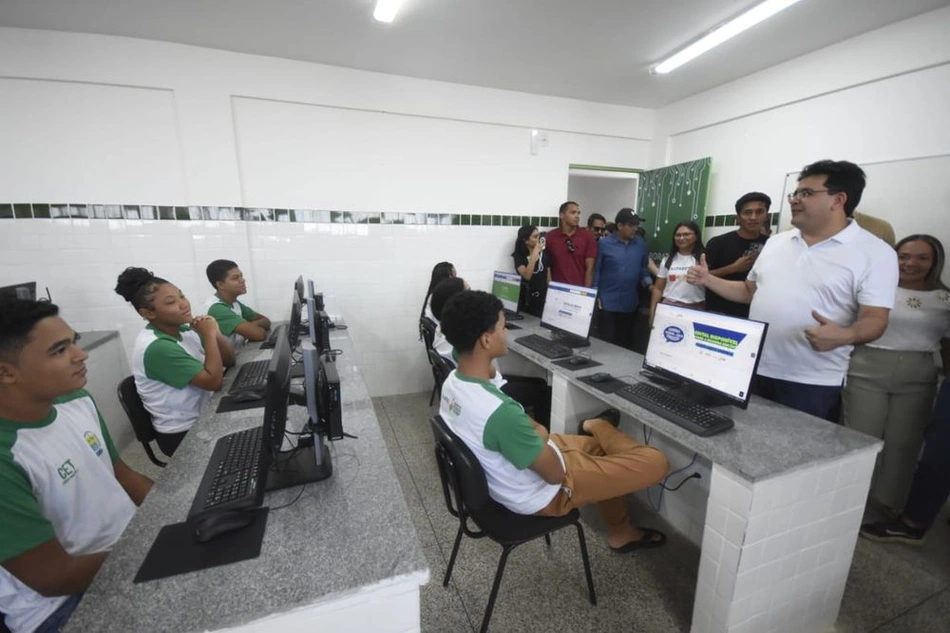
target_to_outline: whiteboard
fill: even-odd
[[[886,220],[893,226],[897,241],[913,233],[928,233],[938,238],[946,250],[950,249],[950,154],[861,164],[867,176],[867,184],[857,211]],[[780,231],[790,228],[790,214],[785,196],[795,189],[799,172],[793,172],[786,175],[782,200],[783,204],[779,223]],[[945,284],[950,285],[950,266],[945,265],[942,278]]]

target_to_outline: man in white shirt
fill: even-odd
[[[893,307],[898,278],[897,256],[888,245],[858,226],[851,218],[865,188],[865,173],[852,162],[823,160],[807,166],[800,172],[797,189],[788,195],[794,228],[774,236],[767,242],[745,281],[731,281],[710,275],[704,258],[688,271],[688,282],[703,286],[729,300],[750,304],[750,318],[770,324],[756,379],[756,394],[828,420],[838,400],[853,346],[878,339],[887,327],[889,310]]]

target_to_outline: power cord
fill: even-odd
[[[289,502],[282,505],[270,508],[270,512],[275,512],[279,510],[284,509],[293,505],[300,499],[304,491],[308,485],[308,483],[304,483],[306,484],[301,485],[296,496]]]
[[[702,477],[699,473],[695,472],[684,478],[678,485],[673,488],[666,487],[666,483],[671,477],[684,471],[693,466],[699,454],[695,452],[690,462],[685,466],[669,473],[659,485],[660,489],[656,504],[652,501],[651,488],[647,488],[647,500],[654,512],[659,513],[661,509],[663,497],[665,491],[676,491],[688,480]]]

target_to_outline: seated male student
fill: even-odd
[[[513,512],[527,515],[562,516],[575,508],[595,502],[608,530],[607,544],[618,553],[662,545],[667,538],[660,531],[632,526],[628,516],[625,495],[660,482],[670,469],[667,459],[658,449],[639,444],[617,428],[619,412],[610,409],[579,424],[578,435],[549,434],[545,428],[527,416],[519,404],[499,390],[491,361],[508,353],[502,302],[490,294],[478,291],[466,291],[453,296],[443,308],[441,325],[446,336],[459,355],[458,369],[449,375],[442,387],[440,414],[447,424],[469,447],[483,466],[492,498]]]
[[[0,517],[0,613],[4,613],[6,626],[13,632],[56,631],[66,622],[151,486],[152,481],[129,468],[119,457],[105,424],[91,396],[81,388],[86,384],[86,353],[76,345],[78,336],[59,316],[54,304],[17,299],[4,299],[0,301]]]
[[[247,293],[247,286],[242,272],[235,262],[228,260],[215,260],[207,266],[206,273],[209,281],[215,289],[215,294],[208,298],[203,305],[203,314],[207,314],[217,320],[221,333],[228,337],[233,347],[246,341],[262,341],[267,338],[271,323],[269,319],[237,300],[238,297]]]

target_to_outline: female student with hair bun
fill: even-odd
[[[192,317],[190,304],[178,287],[143,268],[129,267],[119,275],[115,289],[148,323],[136,339],[132,356],[133,373],[137,391],[146,409],[151,415],[153,425],[158,434],[157,442],[163,453],[171,457],[197,418],[210,393],[222,387],[224,365],[234,365],[234,352],[219,330],[216,320],[208,316]]]
[[[884,448],[879,455],[870,497],[888,513],[899,510],[910,489],[927,425],[931,418],[938,378],[934,355],[939,350],[942,354],[944,376],[950,372],[950,293],[941,280],[944,264],[944,248],[938,239],[930,235],[916,234],[903,238],[895,247],[898,255],[899,277],[894,308],[890,311],[887,328],[881,337],[869,343],[855,346],[851,356],[846,385],[842,391],[844,425],[884,440]]]

